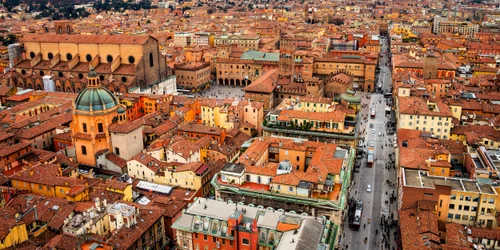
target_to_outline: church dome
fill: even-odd
[[[124,114],[126,112],[125,108],[121,107],[120,106],[117,110],[118,114]]]
[[[118,103],[111,92],[105,88],[99,87],[97,88],[87,88],[80,93],[77,98],[75,102],[75,109],[81,111],[101,111],[110,109],[118,105]]]

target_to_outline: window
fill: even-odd
[[[470,210],[470,206],[464,206],[464,210],[463,208],[464,211],[469,211]]]
[[[63,189],[60,189],[60,193],[63,194],[65,193]]]
[[[449,209],[455,209],[455,204],[449,204]]]
[[[463,215],[462,218],[462,220],[468,220],[468,215]]]
[[[72,54],[71,53],[67,53],[66,55],[66,59],[69,61],[72,60]]]
[[[455,219],[460,219],[461,217],[461,215],[459,214],[455,214]]]
[[[204,241],[207,241],[208,240],[208,236],[206,235],[204,235]]]
[[[477,207],[476,206],[472,206],[471,209],[472,212],[476,212],[477,211]]]
[[[135,62],[135,58],[133,56],[129,56],[128,59],[129,63],[132,64]]]
[[[108,63],[114,62],[113,61],[113,56],[111,55],[107,55],[106,59]]]
[[[474,197],[473,200],[474,202],[478,202],[479,201],[479,197]]]
[[[467,201],[471,201],[471,197],[470,196],[466,196],[465,199]]]
[[[293,187],[289,187],[289,192],[293,192],[294,188]]]
[[[212,240],[214,243],[217,242],[217,238],[216,237],[212,237]]]
[[[464,195],[460,195],[460,200],[464,200]]]
[[[488,199],[488,203],[493,204],[494,204],[495,200],[493,198],[489,198],[491,199]]]
[[[83,155],[87,155],[87,153],[86,146],[81,146],[81,150]]]
[[[277,185],[277,190],[281,190],[281,186],[279,185]]]
[[[442,207],[442,200],[440,200],[439,205],[439,207]]]
[[[486,203],[487,199],[488,198],[483,198],[482,203]]]
[[[149,61],[150,67],[153,67],[154,65],[154,60],[153,53],[150,53],[149,57]]]
[[[300,161],[300,157],[298,155],[296,158],[297,161]]]
[[[120,155],[120,151],[118,147],[115,147],[115,154],[119,156]]]
[[[194,236],[197,240],[198,236],[198,233],[194,233]]]
[[[245,245],[249,245],[250,244],[249,239],[243,238],[242,239],[242,244]]]
[[[87,127],[86,123],[84,123],[82,124],[83,130],[83,132],[86,133],[87,131]]]
[[[448,219],[452,219],[453,218],[453,214],[449,213],[448,215]]]
[[[224,239],[222,239],[222,244],[225,245],[226,244],[226,240]]]
[[[469,219],[471,221],[475,221],[475,216],[470,216]]]
[[[49,60],[53,59],[53,53],[49,52],[48,55],[47,55]]]
[[[455,194],[451,194],[450,197],[451,200],[456,200],[456,195]]]
[[[104,132],[103,125],[102,123],[98,123],[97,126],[98,124],[98,131],[99,133],[103,133]]]
[[[462,210],[462,205],[459,205],[458,208],[458,210]]]
[[[91,62],[92,60],[92,55],[91,54],[87,54],[86,56],[86,60],[87,62]]]

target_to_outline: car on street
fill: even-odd
[[[367,192],[371,192],[372,191],[371,186],[369,183],[367,186]]]
[[[378,132],[378,136],[381,136],[382,134],[382,132]]]
[[[372,147],[374,147],[374,142],[372,140],[370,143],[371,148]]]
[[[375,129],[372,129],[372,134],[375,134]]]
[[[375,125],[371,124],[369,126],[370,128],[374,128],[372,127]]]

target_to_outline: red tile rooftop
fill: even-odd
[[[234,184],[230,184],[226,182],[222,181],[221,177],[219,176],[217,180],[219,183],[223,185],[236,187],[245,189],[249,189],[257,191],[269,191],[269,185],[253,183],[251,182],[244,182],[243,185]]]

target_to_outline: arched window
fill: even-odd
[[[153,55],[151,52],[149,56],[149,61],[150,67],[153,67],[154,65],[154,60]]]
[[[70,26],[67,26],[67,32],[68,34],[72,32],[71,31]]]
[[[30,52],[30,58],[33,59],[35,57],[35,53],[34,52]]]
[[[111,55],[107,55],[107,57],[106,58],[108,63],[111,63],[113,60],[113,56]]]
[[[62,34],[63,29],[62,28],[60,25],[59,30],[59,34]]]
[[[72,54],[71,53],[67,53],[66,56],[66,57],[68,61],[72,60]]]
[[[86,57],[87,62],[90,62],[92,59],[92,55],[91,54],[87,54]]]

